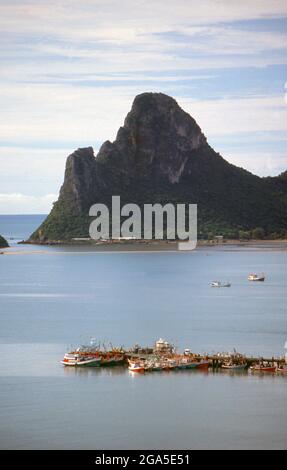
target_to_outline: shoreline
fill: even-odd
[[[174,240],[147,240],[143,239],[135,240],[115,240],[95,241],[89,238],[66,240],[52,240],[44,242],[38,242],[31,240],[23,240],[16,243],[19,245],[27,245],[50,246],[104,246],[127,245],[132,245],[136,246],[141,245],[149,245],[147,246],[158,245],[165,246],[172,245],[176,245],[179,243],[184,243],[184,241]],[[241,246],[268,245],[266,244],[279,246],[278,245],[283,244],[287,245],[287,239],[278,239],[274,240],[270,239],[254,239],[250,240],[230,239],[225,239],[221,242],[214,240],[203,240],[199,239],[197,242],[197,246],[215,246],[234,245]]]
[[[226,240],[221,243],[212,242],[203,240],[198,240],[195,250],[178,250],[178,241],[165,241],[161,240],[143,241],[127,241],[91,242],[87,241],[59,242],[44,243],[20,242],[16,244],[0,250],[0,254],[4,255],[51,254],[63,254],[76,252],[75,249],[78,248],[83,254],[94,253],[163,253],[167,252],[172,253],[188,253],[206,249],[211,250],[230,251],[228,250],[241,251],[242,248],[251,251],[273,251],[278,251],[282,252],[287,251],[287,239],[279,240],[251,240],[247,241],[233,240]],[[56,250],[49,250],[56,247]]]

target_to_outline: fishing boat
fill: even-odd
[[[161,369],[159,369],[165,371],[169,371],[173,368],[172,367],[170,363],[167,359],[162,359],[164,360],[160,361],[160,365]]]
[[[107,353],[103,353],[101,356],[101,365],[104,366],[111,366],[120,364],[124,362],[124,355],[122,354]]]
[[[159,361],[153,360],[149,360],[151,361],[147,361],[145,365],[145,370],[148,371],[161,371],[165,368],[164,363],[163,363]]]
[[[230,287],[231,285],[232,284],[228,282],[224,283],[223,283],[219,281],[213,281],[211,284],[212,287]]]
[[[143,372],[145,371],[145,367],[144,363],[138,360],[134,360],[128,359],[128,365],[129,363],[128,369],[133,372]]]
[[[143,372],[145,371],[145,367],[142,364],[138,363],[130,363],[128,368],[130,372],[135,372],[140,373],[138,372]]]
[[[265,275],[264,273],[258,274],[260,275],[252,273],[248,275],[248,280],[251,281],[261,281],[261,282],[265,280]]]
[[[209,365],[209,361],[207,360],[201,360],[203,361],[195,362],[195,368],[198,369],[208,369]]]
[[[177,367],[179,369],[191,369],[196,367],[198,363],[186,357],[183,357],[178,360]]]
[[[276,370],[276,365],[272,364],[269,364],[259,363],[252,366],[250,367],[250,371],[251,370],[255,372],[269,372],[274,373]]]
[[[89,356],[82,356],[82,355],[78,353],[72,354],[74,353],[66,353],[64,356],[63,360],[61,362],[64,366],[83,367],[99,367],[101,364],[101,357]]]
[[[287,364],[280,364],[279,366],[278,364],[277,371],[279,373],[287,373]]]
[[[244,370],[247,366],[247,364],[237,364],[230,362],[232,363],[223,363],[222,365],[222,369],[233,370]]]
[[[169,370],[176,369],[178,365],[176,360],[172,359],[167,359],[166,363],[167,365],[167,367]]]

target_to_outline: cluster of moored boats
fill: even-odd
[[[210,365],[210,360],[195,360],[191,357],[179,356],[176,358],[162,358],[140,359],[136,358],[132,359],[128,359],[129,369],[132,372],[139,372],[160,371],[178,369],[200,369],[207,370]],[[273,373],[277,372],[282,373],[287,373],[287,364],[280,365],[266,361],[259,361],[250,366],[250,371],[255,372],[266,372]],[[226,361],[220,364],[220,368],[224,370],[240,371],[249,369],[249,366],[247,362],[235,362],[232,360]]]
[[[258,274],[252,273],[248,275],[248,280],[251,281],[257,281],[261,282],[265,281],[265,277],[266,277],[264,273]],[[230,282],[214,281],[211,284],[212,287],[231,287],[231,283]]]
[[[195,360],[191,357],[180,355],[171,357],[163,357],[157,356],[149,358],[136,358],[128,359],[128,369],[133,372],[147,372],[156,371],[189,369],[208,369],[209,365],[209,360]]]
[[[248,359],[243,355],[234,350],[234,353],[224,353],[213,356],[202,356],[192,353],[190,349],[185,349],[183,354],[177,353],[174,346],[163,339],[159,339],[153,348],[147,348],[143,350],[137,345],[131,350],[125,351],[121,348],[112,348],[108,351],[106,350],[100,350],[99,346],[95,347],[87,346],[81,346],[74,350],[65,354],[61,362],[64,366],[75,367],[90,367],[111,366],[123,364],[128,364],[128,369],[132,372],[144,372],[195,369],[207,370],[209,366],[226,370],[239,370],[249,369],[253,372],[287,373],[287,364],[282,359],[267,361],[262,359],[258,360]]]
[[[279,366],[276,364],[264,361],[260,362],[259,360],[259,362],[254,364],[255,365],[250,366],[250,370],[254,372],[269,372],[274,373],[277,371],[283,372],[287,372],[287,366],[283,367]],[[226,362],[228,363],[223,363],[221,366],[222,369],[237,370],[241,370],[248,369],[248,364],[246,363],[234,363]]]

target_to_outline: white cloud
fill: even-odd
[[[38,197],[23,194],[19,193],[0,193],[0,214],[31,214],[48,213],[51,209],[53,201],[56,201],[58,196],[55,194],[48,194]]]
[[[118,87],[98,88],[88,87],[80,88],[62,85],[30,85],[24,86],[16,85],[12,87],[4,86],[0,89],[0,96],[2,112],[0,119],[0,139],[7,141],[30,142],[34,140],[39,141],[65,142],[69,141],[88,142],[90,146],[97,141],[114,138],[116,133],[131,105],[133,98],[138,92],[142,91],[140,87]]]
[[[263,0],[234,1],[230,0],[188,0],[179,0],[175,6],[174,1],[150,0],[148,9],[143,0],[83,1],[59,0],[55,2],[39,1],[8,2],[0,7],[0,27],[4,34],[2,40],[2,60],[6,62],[2,72],[4,79],[31,80],[42,79],[51,74],[62,74],[67,77],[77,71],[108,74],[113,73],[137,71],[199,70],[205,68],[242,67],[247,66],[262,67],[272,64],[286,63],[286,33],[274,31],[256,31],[232,27],[232,21],[271,18],[287,15],[287,6],[285,0],[277,0],[276,3]],[[179,41],[178,35],[182,35]]]
[[[282,172],[286,171],[287,163],[287,154],[276,153],[268,152],[252,152],[248,151],[244,152],[238,152],[232,150],[228,152],[228,155],[222,154],[229,162],[235,165],[243,168],[255,174],[262,176],[276,176]]]
[[[184,46],[196,51],[210,54],[211,47],[214,54],[221,55],[232,55],[237,54],[242,55],[251,55],[276,50],[281,50],[286,51],[287,45],[287,34],[278,32],[244,30],[240,28],[234,29],[231,24],[227,26],[214,26],[201,28],[197,34],[193,28],[182,28],[180,32],[186,35],[186,40]]]
[[[190,24],[194,25],[211,24],[243,20],[271,18],[282,16],[287,16],[287,8],[285,0],[278,0],[271,2],[267,0],[208,0],[178,0],[175,5],[174,0],[150,0],[147,5],[146,1],[142,0],[84,0],[80,2],[72,0],[24,0],[17,2],[11,0],[5,4],[1,4],[1,30],[8,31],[33,33],[54,34],[60,37],[73,37],[87,40],[96,37],[111,39],[130,39],[134,34],[134,30],[138,33],[145,31],[165,31],[179,24],[185,25]]]
[[[71,148],[54,149],[32,148],[10,147],[0,146],[0,165],[1,169],[0,180],[0,191],[3,193],[31,193],[38,196],[44,193],[42,192],[57,193],[63,180],[66,157],[75,149]]]
[[[29,205],[42,212],[49,202],[43,194],[57,193],[62,182],[66,156],[79,146],[97,145],[107,139],[113,140],[127,113],[136,94],[146,91],[161,91],[177,97],[179,104],[195,118],[208,138],[236,135],[239,141],[246,133],[287,131],[286,104],[284,100],[284,76],[282,84],[282,95],[255,96],[239,99],[240,89],[232,92],[238,98],[191,100],[196,92],[194,81],[184,88],[180,80],[202,80],[220,74],[220,69],[231,68],[235,69],[261,67],[287,63],[286,49],[287,35],[284,31],[252,29],[252,24],[231,23],[246,20],[280,18],[287,17],[287,4],[285,0],[272,1],[268,0],[224,0],[159,0],[111,0],[9,0],[0,2],[1,55],[0,88],[1,113],[0,118],[0,163],[2,170],[0,188],[9,211],[30,212]],[[230,153],[235,164],[240,164],[258,173],[273,172],[280,166],[276,155],[266,154],[261,160],[255,152],[246,158],[242,153]]]
[[[196,119],[206,136],[216,136],[233,134],[237,134],[240,140],[240,134],[248,132],[287,131],[287,109],[283,93],[282,96],[263,96],[247,98],[229,99],[207,100],[198,101],[190,99],[183,99],[179,98],[178,101],[184,109]]]
[[[131,106],[134,96],[143,91],[163,91],[155,89],[144,89],[140,86],[120,87],[115,86],[98,88],[86,87],[80,89],[64,85],[34,85],[24,86],[16,85],[11,88],[7,86],[0,89],[0,96],[2,107],[0,138],[5,141],[29,142],[36,140],[60,142],[64,143],[70,141],[85,142],[89,145],[109,139],[113,140],[119,127],[123,124],[124,119]],[[177,97],[179,104],[196,119],[206,135],[225,135],[248,132],[281,131],[287,131],[287,110],[283,91],[281,96],[263,96],[247,98],[208,100],[199,100]]]

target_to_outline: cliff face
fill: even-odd
[[[59,198],[48,217],[41,226],[31,237],[30,241],[64,240],[87,236],[90,220],[88,213],[90,206],[96,202],[111,204],[111,195],[120,195],[123,202],[135,202],[139,204],[175,202],[195,203],[199,204],[199,228],[203,231],[209,230],[222,231],[254,228],[259,226],[270,232],[287,228],[286,202],[275,195],[269,182],[230,164],[209,146],[205,137],[195,120],[181,109],[173,98],[160,93],[143,93],[135,98],[131,110],[128,114],[113,143],[106,141],[101,147],[96,158],[91,147],[77,150],[67,159],[64,183],[60,191]]]
[[[60,190],[59,203],[66,203],[68,202],[75,211],[80,213],[86,209],[89,205],[91,197],[92,199],[96,188],[96,165],[94,153],[92,146],[87,148],[79,149],[77,150],[67,158],[66,165],[64,183]]]

